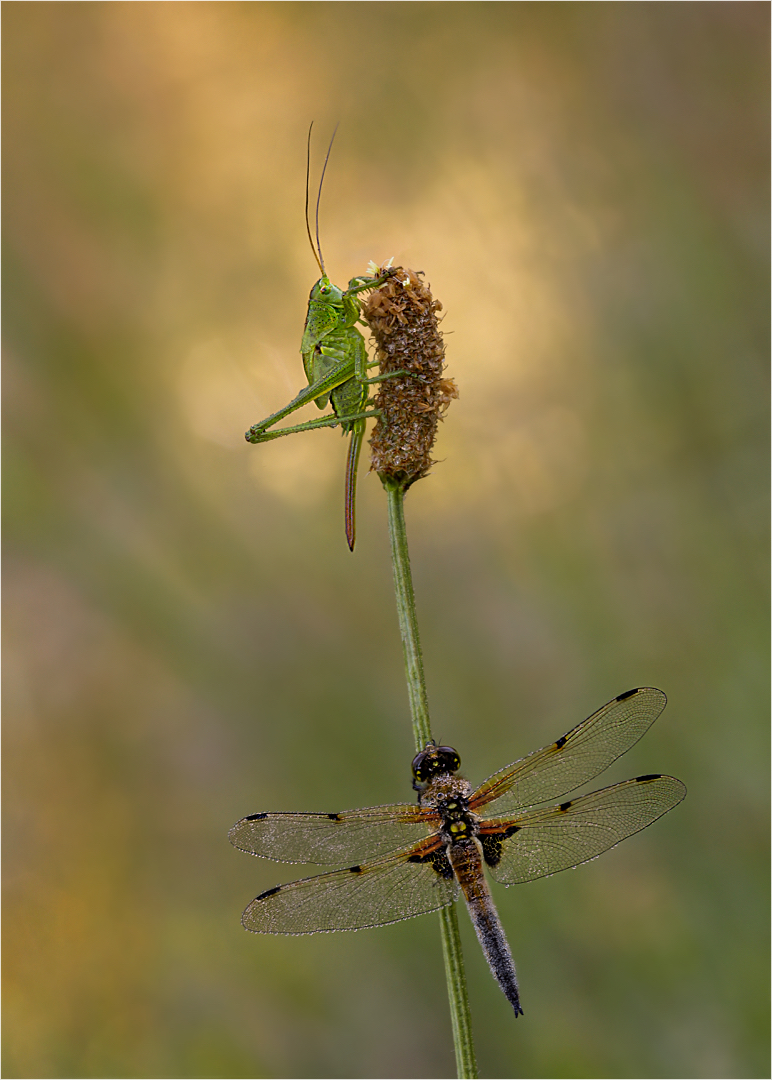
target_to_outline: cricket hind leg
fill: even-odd
[[[268,440],[262,437],[275,423],[306,405],[312,402],[323,400],[324,404],[317,406],[323,409],[327,397],[331,397],[333,392],[342,384],[351,379],[351,373],[334,368],[330,368],[323,376],[302,389],[290,403],[265,419],[251,426],[245,436],[247,441],[254,443]],[[302,424],[293,429],[284,429],[286,434],[291,430],[310,430],[309,425]],[[311,427],[319,426],[312,422]]]
[[[343,426],[346,434],[346,424],[355,421],[380,417],[380,410],[364,410],[348,416],[340,417],[336,415],[332,415],[285,428],[256,432],[251,427],[245,434],[246,441],[253,444],[266,442],[289,435],[321,428]]]

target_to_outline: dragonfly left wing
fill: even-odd
[[[519,817],[487,820],[481,823],[479,836],[486,862],[494,879],[506,885],[529,881],[577,866],[594,858],[652,823],[679,803],[686,796],[686,787],[678,780],[670,776],[650,775],[626,781],[554,806],[527,812]]]
[[[233,826],[229,833],[230,842],[240,850],[279,862],[333,865],[356,860],[366,860],[404,847],[425,837],[439,828],[441,820],[434,810],[407,803],[371,807],[336,813],[259,813],[243,818]]]
[[[359,865],[274,887],[255,898],[244,911],[242,922],[245,928],[254,932],[293,935],[356,929],[384,925],[440,909],[450,904],[458,896],[458,885],[441,844],[433,837],[425,842],[367,864]]]

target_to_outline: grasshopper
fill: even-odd
[[[352,278],[344,291],[333,284],[326,273],[319,237],[319,209],[322,187],[335,133],[329,145],[322,172],[316,206],[316,247],[312,237],[308,216],[309,200],[310,149],[312,123],[308,136],[305,213],[308,238],[321,275],[311,290],[301,345],[301,354],[308,384],[288,405],[250,427],[245,436],[249,443],[266,442],[293,433],[340,425],[343,433],[351,436],[347,459],[345,483],[345,530],[349,547],[353,552],[355,541],[355,510],[357,469],[367,418],[379,415],[376,410],[369,408],[369,386],[388,376],[368,377],[369,360],[364,339],[356,324],[363,324],[357,294],[378,287],[392,275],[389,269],[377,277],[361,276]],[[330,403],[334,414],[290,427],[274,429],[272,425],[312,401],[322,410]]]

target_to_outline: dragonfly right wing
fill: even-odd
[[[229,841],[240,850],[279,862],[333,865],[355,860],[367,860],[407,846],[438,830],[441,822],[436,811],[413,804],[393,804],[346,811],[335,814],[301,813],[266,813],[250,815],[237,822],[229,832]]]
[[[499,815],[550,800],[575,789],[595,777],[634,745],[647,731],[664,709],[668,698],[661,690],[649,687],[628,691],[614,699],[556,741],[490,776],[471,796],[469,806],[473,812]]]
[[[482,822],[481,839],[489,868],[494,879],[508,885],[529,881],[575,867],[596,857],[652,823],[679,803],[687,795],[683,782],[669,776],[652,774],[631,779],[555,806],[531,810],[518,817]]]
[[[387,924],[441,909],[454,901],[458,894],[458,885],[441,844],[433,838],[368,864],[359,865],[274,887],[255,898],[243,913],[242,922],[246,929],[259,933],[295,935],[364,928]]]

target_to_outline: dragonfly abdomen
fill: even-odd
[[[493,974],[513,1008],[516,1016],[523,1013],[520,1003],[519,990],[513,958],[484,875],[482,853],[479,841],[471,837],[459,839],[448,845],[447,854],[463,893],[479,941]]]

